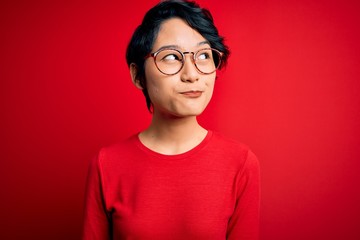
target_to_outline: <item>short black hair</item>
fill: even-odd
[[[137,67],[137,71],[136,80],[138,78],[143,89],[143,93],[146,99],[147,108],[151,111],[151,106],[152,104],[146,88],[146,80],[144,64],[145,62],[145,57],[152,51],[153,45],[157,37],[161,24],[166,20],[173,18],[179,18],[183,20],[192,28],[202,35],[209,43],[211,47],[218,50],[223,53],[222,61],[219,68],[222,68],[227,62],[230,53],[228,48],[224,43],[224,38],[220,36],[217,29],[214,24],[213,18],[209,10],[202,8],[196,3],[192,1],[182,0],[165,0],[156,5],[146,13],[141,24],[136,29],[127,47],[126,56],[127,63],[129,67],[133,62]]]

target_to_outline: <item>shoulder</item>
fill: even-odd
[[[236,140],[227,136],[226,136],[219,132],[213,131],[212,132],[212,140],[216,142],[217,144],[221,144],[222,146],[229,147],[235,147],[244,149],[248,149],[248,147],[247,145]]]
[[[218,132],[212,132],[211,145],[212,148],[220,151],[225,153],[239,155],[246,155],[248,154],[250,150],[248,146],[247,145],[236,140],[228,137]]]
[[[127,160],[127,162],[132,158],[136,157],[140,154],[139,153],[137,145],[137,135],[132,135],[117,142],[107,146],[102,147],[99,151],[97,156],[98,162],[101,165],[105,166],[109,165],[111,166],[119,164],[123,164],[123,160]]]
[[[228,137],[218,132],[213,132],[211,140],[208,151],[209,151],[216,155],[221,155],[223,161],[230,161],[234,164],[239,165],[241,168],[246,166],[253,168],[258,168],[258,160],[256,156],[249,147],[249,146],[245,144],[234,139]]]

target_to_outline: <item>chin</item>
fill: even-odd
[[[159,113],[162,112],[162,114],[170,116],[173,116],[174,118],[178,118],[195,117],[201,115],[205,109],[207,105],[208,104],[180,104],[178,105],[168,106],[168,108],[163,108],[162,110],[158,111]]]
[[[176,114],[179,117],[192,117],[196,116],[194,117],[201,115],[204,110],[204,108],[200,108],[202,109],[185,109],[181,111],[177,111]]]

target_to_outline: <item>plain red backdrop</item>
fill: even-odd
[[[260,160],[262,173],[261,238],[270,240],[327,239],[360,239],[360,193],[359,189],[360,149],[360,60],[359,41],[360,5],[358,1],[329,0],[275,1],[202,0],[198,2],[212,11],[217,25],[232,52],[227,69],[220,72],[213,100],[200,120],[203,125],[250,145]],[[146,127],[150,120],[142,94],[131,83],[124,57],[126,46],[134,29],[140,22],[144,13],[158,0],[110,1],[1,1],[0,10],[1,35],[0,39],[1,143],[1,168],[0,239],[80,239],[84,188],[88,162],[100,147],[121,139]]]

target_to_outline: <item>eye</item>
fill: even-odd
[[[157,56],[157,60],[158,62],[171,63],[181,62],[182,61],[182,57],[181,53],[175,50],[171,49],[164,49],[159,52]]]
[[[211,59],[211,55],[210,52],[200,52],[197,57],[198,60],[202,60]]]
[[[179,60],[179,57],[175,54],[168,54],[163,57],[162,58],[163,61],[170,61]]]

